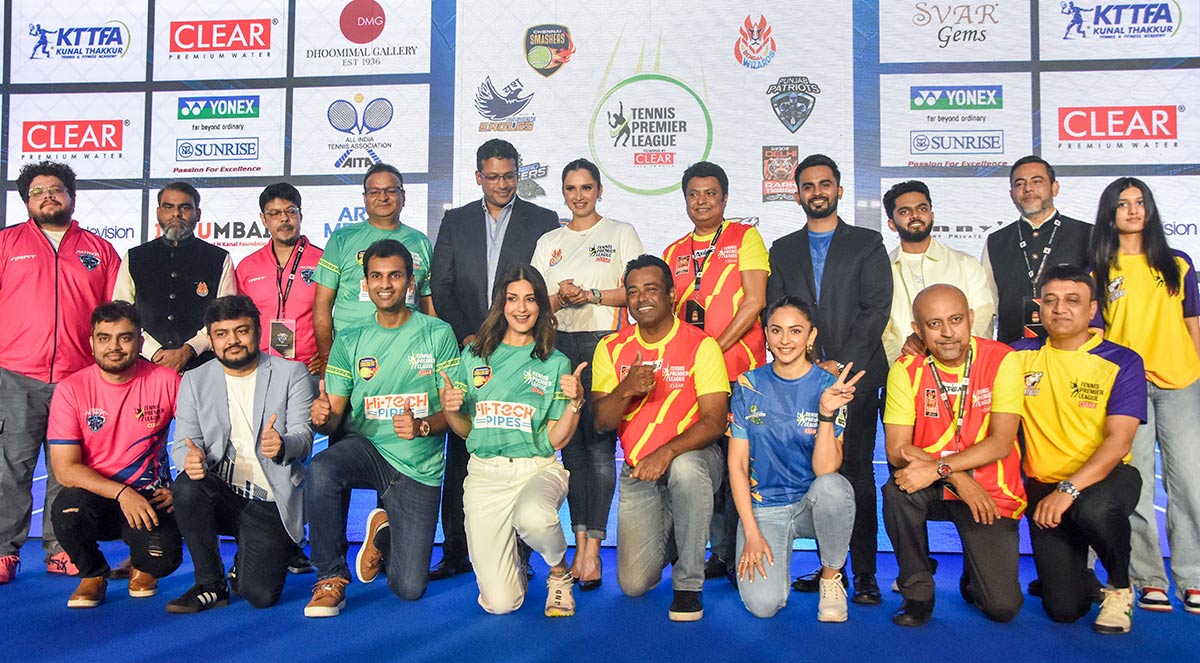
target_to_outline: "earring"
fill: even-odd
[[[806,353],[810,355],[813,351],[813,346],[810,344],[806,346]]]

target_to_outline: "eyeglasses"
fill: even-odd
[[[298,206],[292,206],[282,210],[276,209],[268,210],[263,213],[265,217],[273,221],[279,220],[285,214],[290,218],[299,218],[301,210]]]
[[[399,187],[390,187],[386,188],[368,188],[363,191],[365,195],[370,198],[376,198],[386,194],[389,196],[394,196],[404,192],[404,189]]]
[[[44,194],[48,194],[55,197],[65,193],[66,189],[61,186],[51,186],[37,187],[29,189],[29,196],[32,198],[40,197]]]
[[[517,178],[517,172],[508,172],[510,173],[498,174],[484,174],[480,173],[481,177],[490,184],[493,184],[502,179],[507,182],[514,182]]]

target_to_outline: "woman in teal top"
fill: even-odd
[[[468,547],[479,589],[479,603],[488,613],[505,614],[522,606],[527,587],[527,576],[518,561],[517,536],[550,564],[545,616],[557,617],[574,615],[573,581],[565,561],[566,541],[558,512],[567,494],[569,474],[554,455],[572,438],[584,403],[580,379],[585,362],[573,371],[565,355],[553,349],[555,328],[544,278],[529,265],[515,265],[498,282],[491,307],[472,345],[464,349],[454,382],[443,372],[444,385],[439,395],[450,427],[464,439],[471,455],[464,487],[464,511]]]

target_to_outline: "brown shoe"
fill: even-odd
[[[81,579],[80,584],[70,597],[67,604],[68,608],[92,608],[98,606],[105,600],[107,585],[107,578],[102,576]]]
[[[134,598],[143,598],[155,596],[158,591],[158,587],[157,578],[146,572],[131,567],[128,587],[129,595]]]
[[[314,586],[312,598],[305,608],[304,613],[306,617],[333,617],[338,615],[345,606],[345,587],[350,583],[349,579],[337,577],[331,577],[319,580]]]
[[[381,535],[385,537],[390,536],[388,514],[384,509],[376,508],[369,513],[366,523],[364,541],[356,557],[356,572],[361,583],[370,583],[377,577],[383,567],[383,551],[376,545],[376,538]]]
[[[120,564],[111,569],[108,576],[110,580],[125,580],[129,579],[132,573],[132,568],[131,558],[126,557]]]

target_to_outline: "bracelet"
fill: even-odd
[[[818,422],[835,423],[838,416],[836,414],[830,415],[825,415],[818,412]]]
[[[120,491],[115,495],[113,499],[115,500],[119,500],[120,495],[130,486],[124,484]]]
[[[585,400],[580,400],[578,404],[571,402],[570,405],[572,412],[576,414],[579,414],[583,408],[586,402]]]

